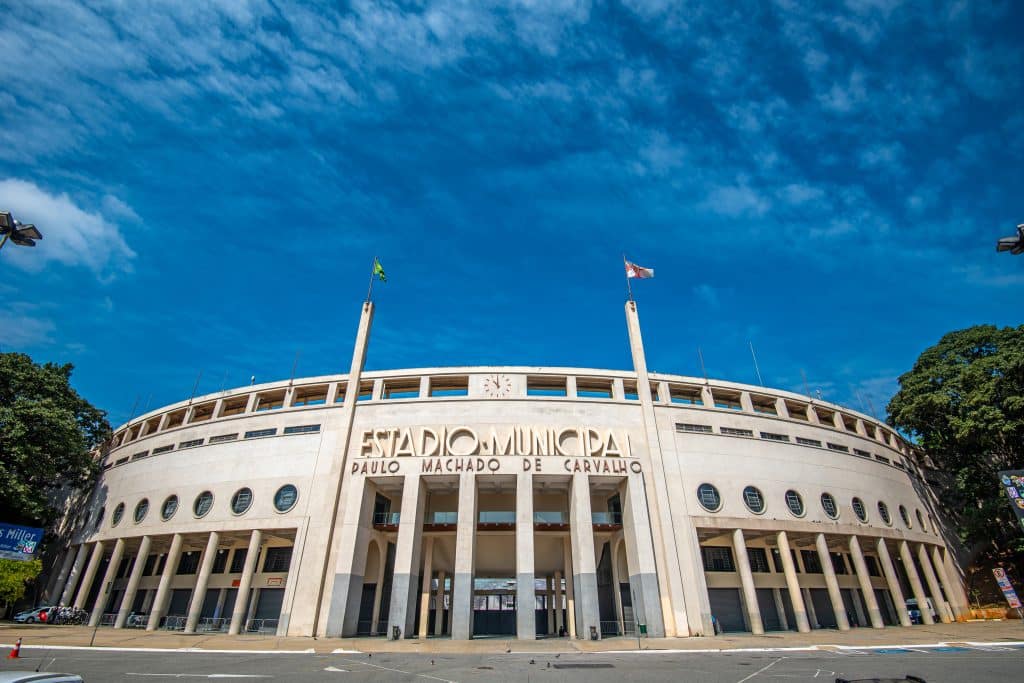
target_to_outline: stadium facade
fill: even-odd
[[[957,619],[969,612],[959,570],[946,546],[932,496],[922,478],[923,455],[873,417],[803,395],[758,386],[647,372],[635,303],[625,304],[634,371],[536,367],[480,367],[363,371],[374,305],[363,304],[350,373],[244,387],[169,405],[120,426],[102,453],[102,475],[87,501],[67,512],[67,548],[55,563],[48,589],[50,600],[89,610],[92,623],[121,627],[330,636],[385,635],[390,638],[493,636],[602,638],[613,635],[710,636],[717,632],[911,625],[906,601],[915,599],[925,623]]]

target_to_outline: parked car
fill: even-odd
[[[922,615],[915,598],[910,598],[906,600],[906,605],[910,619],[912,624],[919,624],[923,623]],[[933,621],[938,621],[939,619],[933,604],[930,598],[926,598],[926,607],[932,615]]]
[[[23,623],[48,622],[52,608],[48,606],[41,606],[18,613],[14,617],[14,621],[17,623]],[[47,619],[42,619],[41,615],[44,611],[47,615]]]

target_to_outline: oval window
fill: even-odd
[[[892,523],[891,517],[887,505],[883,502],[879,501],[877,506],[880,516],[886,525],[891,525]]]
[[[125,508],[125,504],[122,502],[115,507],[112,517],[112,526],[116,526],[120,522],[123,517],[124,512]]]
[[[237,491],[232,498],[231,507],[233,514],[240,515],[245,513],[251,506],[253,498],[252,490],[248,486]]]
[[[900,505],[898,509],[901,518],[904,524],[908,528],[912,528],[912,524],[905,506]]]
[[[170,495],[164,502],[161,509],[161,516],[164,521],[166,521],[172,518],[176,512],[178,507],[178,497],[175,495]]]
[[[764,512],[765,508],[765,504],[763,496],[759,489],[753,486],[749,486],[744,489],[743,494],[744,501],[749,510],[757,514]]]
[[[297,490],[295,486],[290,484],[286,484],[278,489],[274,497],[274,506],[277,511],[283,513],[292,509],[297,501]]]
[[[208,514],[212,506],[214,497],[211,491],[203,491],[196,499],[194,505],[194,512],[195,516],[200,518]]]
[[[852,507],[858,519],[862,522],[867,522],[868,517],[863,502],[860,498],[854,497],[851,502]]]
[[[827,516],[832,519],[837,519],[839,516],[838,508],[835,499],[831,494],[826,492],[821,495],[821,505]]]
[[[794,490],[788,490],[785,495],[787,507],[794,516],[801,517],[804,515],[804,506],[801,495]]]
[[[137,505],[134,512],[134,519],[135,523],[140,523],[146,516],[148,512],[149,503],[148,499],[142,499]]]

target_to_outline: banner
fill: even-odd
[[[999,472],[1000,481],[1005,492],[1021,526],[1024,530],[1024,470],[1011,470]]]
[[[1005,572],[1002,568],[993,568],[993,573],[999,586],[1003,593],[1011,609],[1020,609],[1022,605],[1010,581]]]
[[[0,523],[0,559],[25,560],[31,560],[38,548],[43,536],[44,530],[40,528],[36,528],[4,524]]]

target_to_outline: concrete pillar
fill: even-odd
[[[561,633],[564,627],[564,617],[562,591],[562,574],[559,570],[554,572],[554,594],[555,616],[555,629],[554,633],[557,635]]]
[[[743,598],[751,632],[755,635],[764,635],[764,629],[748,555],[744,535],[742,529],[735,529],[732,534],[733,548],[736,559],[736,566],[739,573]]]
[[[788,542],[787,532],[782,531],[777,533],[777,544],[787,584],[787,589],[790,599],[798,632],[805,633],[811,631],[804,602],[802,597],[798,578]]]
[[[123,554],[125,543],[124,538],[117,538],[113,551],[100,587],[100,590],[98,595],[89,620],[89,625],[94,627],[99,624],[109,599],[112,585],[116,577],[117,573]]]
[[[905,627],[910,626],[911,623],[902,590],[884,538],[878,538],[876,544],[876,550],[882,570],[887,582],[893,603],[901,625]]]
[[[167,607],[170,597],[170,584],[175,573],[180,555],[183,538],[180,533],[173,535],[170,546],[155,596],[146,629],[149,632],[157,629]]]
[[[846,631],[850,629],[849,621],[827,543],[824,533],[817,533],[815,539],[816,547],[823,570],[827,588],[839,631]]]
[[[853,565],[864,601],[867,606],[871,627],[878,629],[884,628],[884,621],[871,584],[871,580],[857,536],[850,536],[848,545]]]
[[[813,629],[820,629],[821,626],[816,613],[816,608],[809,588],[805,587],[801,589],[802,591],[802,597],[807,608],[810,625]]]
[[[780,588],[773,588],[772,593],[777,614],[779,618],[781,628],[784,630],[789,630],[789,625]]]
[[[151,611],[153,603],[155,598],[156,592],[155,590],[145,590],[140,612],[147,614]]]
[[[104,548],[104,542],[97,540],[93,545],[89,563],[82,578],[75,601],[74,606],[79,609],[83,609],[88,597],[94,580],[103,556]]]
[[[939,546],[931,546],[931,556],[936,574],[947,599],[947,605],[950,610],[950,615],[955,622],[960,610],[957,599],[957,592],[956,587],[949,581],[949,574],[945,566]]]
[[[555,601],[552,576],[548,575],[545,580],[547,615],[548,624],[547,631],[549,637],[557,634],[555,623]]]
[[[918,554],[918,559],[925,577],[932,599],[934,605],[942,623],[951,623],[953,620],[948,610],[939,585],[937,578],[930,561],[925,544],[918,544],[917,548]]]
[[[81,575],[84,566],[88,556],[88,545],[84,543],[79,545],[75,554],[74,562],[60,596],[59,604],[65,606],[69,604],[73,597]]]
[[[219,538],[219,532],[211,532],[203,554],[197,580],[193,592],[186,620],[184,633],[194,633],[198,624],[206,594],[207,587],[213,564],[217,553]]]
[[[532,640],[536,638],[536,612],[534,554],[534,529],[533,480],[532,473],[518,473],[516,487],[516,534],[515,541],[516,563],[516,626],[517,638],[521,640]]]
[[[899,542],[899,550],[903,565],[905,571],[921,615],[922,623],[926,625],[933,625],[934,621],[927,603],[925,593],[914,563],[912,554],[909,545],[904,539]]]
[[[595,631],[600,639],[600,622],[592,516],[589,481],[588,475],[577,473],[572,476],[570,492],[570,525],[572,561],[572,589],[574,600],[575,628],[576,638],[589,639],[592,627]]]
[[[385,580],[387,552],[386,549],[386,542],[379,540],[374,544],[378,551],[379,556],[378,573],[376,579],[374,596],[373,611],[371,619],[371,634],[375,635],[379,633],[379,624],[383,591],[383,584]]]
[[[53,580],[52,585],[46,593],[45,598],[47,604],[58,604],[62,595],[72,567],[76,558],[77,552],[73,552],[72,548],[70,545],[65,550],[60,568]]]
[[[445,583],[447,578],[445,570],[440,570],[438,576],[438,586],[435,599],[435,613],[434,636],[441,636],[443,632],[444,618],[444,603],[446,592]]]
[[[131,611],[131,607],[134,601],[150,549],[151,543],[151,537],[147,535],[142,537],[133,568],[131,572],[122,602],[115,621],[114,628],[123,628]]]
[[[260,530],[256,529],[251,532],[247,553],[240,580],[229,628],[229,635],[237,635],[245,625],[248,597],[256,567],[259,551],[262,541],[262,534]]]
[[[474,473],[464,473],[460,475],[454,573],[450,614],[452,640],[469,640],[472,635],[472,604],[475,549],[475,540],[477,529],[477,490]]]
[[[624,635],[624,612],[621,599],[621,592],[620,588],[621,578],[619,573],[617,557],[618,557],[618,542],[613,536],[613,540],[609,543],[611,562],[613,589],[613,598],[617,624],[618,624],[618,635]]]
[[[248,602],[247,608],[243,624],[249,624],[255,617],[261,591],[260,587],[253,588],[251,596]]]
[[[218,595],[213,617],[215,619],[221,619],[223,615],[223,610],[226,603],[227,592],[227,588],[222,588],[218,591]],[[219,626],[217,630],[221,630]]]
[[[564,626],[568,637],[575,637],[577,622],[575,608],[574,580],[571,546],[571,539],[567,537],[563,539],[563,560],[565,587],[565,622]]]
[[[867,626],[868,622],[862,605],[862,600],[858,599],[856,594],[852,589],[851,591],[852,603],[857,626]]]
[[[420,605],[418,635],[419,639],[426,639],[429,633],[430,598],[432,592],[433,570],[433,551],[435,540],[434,536],[429,536],[425,540],[420,599]]]
[[[630,473],[620,490],[623,512],[623,534],[626,547],[630,589],[633,600],[634,617],[637,623],[646,625],[649,637],[658,638],[665,637],[666,631],[658,579],[644,479],[642,474]],[[616,603],[620,600],[618,585],[615,586]]]

